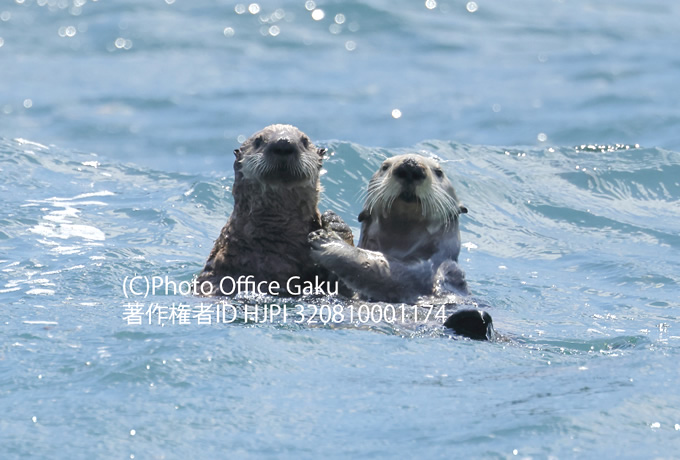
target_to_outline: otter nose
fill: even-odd
[[[406,182],[412,183],[413,182],[419,182],[423,181],[426,177],[426,173],[424,167],[422,166],[416,161],[412,159],[408,159],[404,161],[395,169],[394,174],[396,177]]]
[[[266,153],[270,153],[276,155],[287,156],[295,153],[297,149],[294,143],[288,138],[280,138],[268,144],[266,149]]]

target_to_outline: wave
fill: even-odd
[[[324,165],[321,210],[332,209],[352,225],[356,238],[359,234],[357,217],[362,205],[361,191],[384,158],[411,151],[438,157],[469,212],[461,221],[464,250],[460,258],[476,297],[497,309],[495,316],[514,315],[517,328],[550,328],[542,319],[583,314],[584,304],[595,305],[594,314],[636,310],[639,321],[648,307],[676,297],[679,278],[680,223],[677,218],[680,198],[680,153],[662,149],[620,146],[526,148],[467,145],[433,139],[406,149],[389,149],[364,146],[345,141],[322,142],[331,152]],[[2,258],[1,295],[16,299],[84,294],[91,299],[120,298],[120,281],[135,272],[169,277],[178,281],[188,280],[199,271],[215,239],[231,211],[232,164],[224,164],[224,176],[175,173],[118,162],[100,156],[22,140],[0,139],[0,240],[6,255]],[[579,333],[587,335],[592,317],[586,315],[573,321],[584,325]],[[606,334],[613,334],[622,320],[614,320]],[[570,305],[576,312],[563,310]]]

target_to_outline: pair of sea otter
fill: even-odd
[[[206,282],[213,290],[203,294],[220,295],[218,287],[222,278],[252,275],[255,282],[276,282],[285,289],[286,282],[293,277],[302,281],[338,279],[350,290],[349,294],[375,301],[410,302],[423,295],[437,295],[448,292],[469,293],[463,272],[457,263],[460,247],[459,214],[468,212],[459,202],[453,187],[436,161],[419,155],[401,155],[385,160],[369,183],[367,197],[359,219],[362,225],[358,248],[354,246],[350,228],[332,211],[320,214],[318,207],[320,188],[319,174],[326,149],[316,148],[306,135],[292,125],[270,125],[249,138],[235,151],[234,210],[222,230],[197,281],[199,286]],[[493,334],[492,321],[489,314],[478,310],[461,310],[450,316],[444,324],[460,335],[483,340]]]

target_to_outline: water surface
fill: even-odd
[[[680,212],[680,141],[678,130],[678,6],[667,2],[462,2],[322,2],[284,1],[254,5],[222,1],[113,2],[24,0],[0,6],[0,305],[0,453],[3,458],[194,458],[443,457],[466,458],[673,458],[680,446],[679,335]],[[136,326],[125,319],[132,302],[123,291],[124,278],[139,275],[189,281],[199,270],[232,208],[232,151],[247,136],[273,121],[296,124],[332,153],[325,163],[321,209],[334,209],[359,233],[360,192],[383,158],[412,151],[437,156],[470,212],[460,219],[464,248],[460,259],[475,299],[488,304],[497,328],[508,340],[486,343],[457,339],[432,321],[425,324],[295,324],[291,322],[211,324],[158,324],[157,316]],[[143,308],[199,307],[202,299],[171,293],[136,299]]]

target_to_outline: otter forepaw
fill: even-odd
[[[449,260],[443,262],[438,268],[435,277],[435,287],[438,292],[457,292],[464,295],[468,295],[470,294],[465,277],[464,271],[460,268],[456,262]]]
[[[333,232],[343,241],[348,244],[353,246],[353,236],[351,228],[334,212],[328,209],[321,217],[321,224],[323,229]]]
[[[312,248],[316,250],[320,250],[326,245],[334,241],[338,241],[341,239],[333,232],[327,230],[322,228],[322,229],[311,232],[308,236],[308,241]]]

